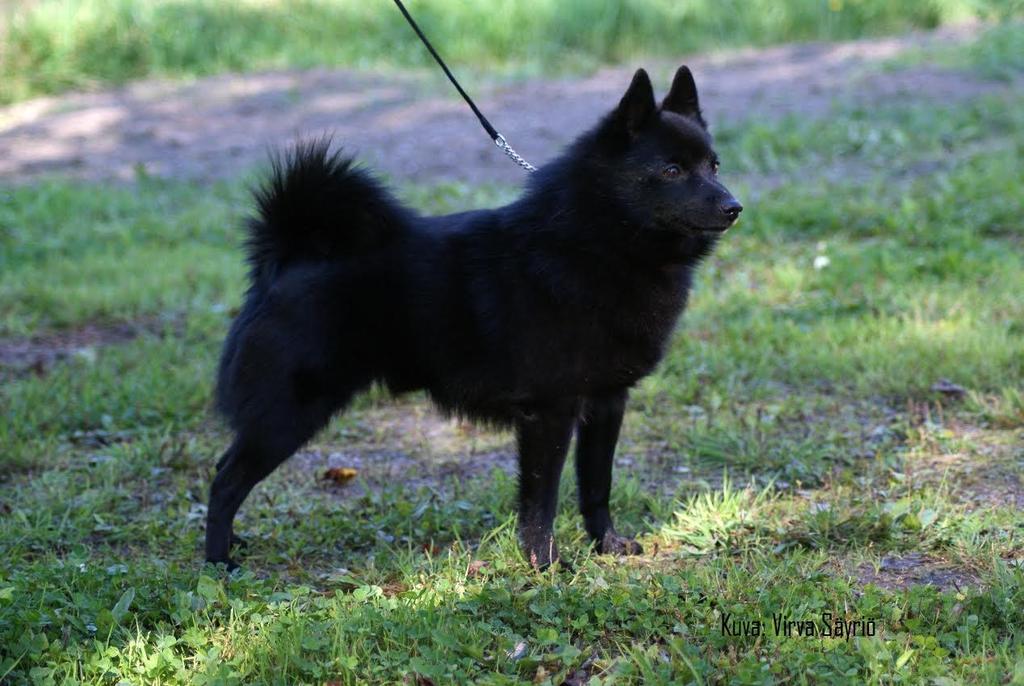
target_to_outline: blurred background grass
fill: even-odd
[[[64,90],[155,75],[184,76],[273,68],[336,65],[371,67],[424,65],[429,57],[390,2],[353,0],[0,0],[0,104]],[[1022,13],[1024,0],[642,0],[599,2],[588,0],[520,0],[503,3],[456,0],[408,0],[408,7],[448,60],[456,65],[532,73],[583,70],[636,55],[679,54],[729,47],[813,40],[834,40],[933,27],[966,20],[994,20]]]

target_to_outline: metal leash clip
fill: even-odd
[[[529,172],[533,172],[537,169],[522,157],[509,145],[501,134],[497,133],[494,139],[495,144],[509,157],[522,168]]]

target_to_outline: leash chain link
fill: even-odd
[[[494,139],[495,144],[510,158],[518,165],[525,170],[529,172],[533,172],[537,169],[516,152],[499,132]]]

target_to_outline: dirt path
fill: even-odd
[[[114,90],[41,99],[0,109],[0,180],[18,182],[53,172],[91,179],[131,179],[140,167],[151,175],[203,179],[235,176],[266,160],[267,151],[297,137],[329,133],[372,165],[398,179],[516,182],[523,177],[487,140],[468,110],[434,72],[382,74],[324,69],[309,71],[217,76],[188,83],[149,80]],[[845,43],[795,45],[684,60],[695,70],[705,107],[713,124],[750,118],[772,118],[795,112],[812,116],[824,116],[835,102],[905,98],[947,102],[1007,89],[1013,86],[928,65],[886,72],[872,67],[913,49],[941,42],[965,42],[978,32],[977,27],[959,27],[932,33]],[[587,78],[538,79],[502,86],[469,85],[487,114],[527,159],[542,163],[616,102],[630,79],[632,67],[606,68]],[[647,64],[659,88],[665,88],[679,59]]]

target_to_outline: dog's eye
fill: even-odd
[[[663,170],[663,175],[668,178],[676,178],[680,176],[682,172],[681,168],[678,165],[672,164],[666,166]]]
[[[714,175],[717,175],[719,171],[720,165],[718,160],[714,160],[712,163],[712,171]]]

